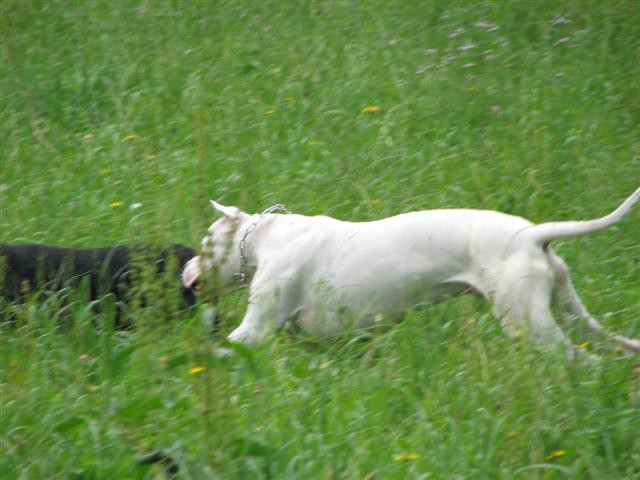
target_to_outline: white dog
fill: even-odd
[[[280,215],[271,213],[279,204],[261,214],[253,215],[212,202],[223,217],[211,225],[202,243],[202,253],[188,263],[183,273],[184,287],[193,287],[203,272],[214,272],[215,281],[228,286],[245,279],[250,281],[249,306],[241,323],[227,339],[249,345],[259,345],[271,331],[291,321],[310,334],[333,335],[351,328],[367,328],[382,319],[399,319],[406,309],[421,303],[432,302],[466,292],[476,293],[490,301],[494,312],[510,335],[517,337],[525,334],[540,346],[566,345],[568,356],[572,355],[573,349],[553,318],[550,307],[553,298],[565,316],[574,316],[584,320],[591,331],[605,335],[601,326],[585,309],[572,285],[566,265],[549,246],[550,241],[591,233],[608,227],[620,220],[640,197],[640,188],[611,214],[596,220],[553,222],[535,225],[522,218],[493,211],[462,209],[430,210],[403,214],[377,221],[357,223],[341,221],[325,216]],[[640,340],[611,335],[612,341],[632,353],[640,352]]]

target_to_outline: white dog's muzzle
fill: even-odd
[[[182,282],[185,288],[191,289],[195,286],[197,281],[201,274],[200,261],[200,256],[195,256],[187,262],[184,269],[182,273]]]

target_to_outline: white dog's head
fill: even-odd
[[[225,206],[211,200],[213,208],[224,215],[209,227],[207,234],[203,239],[200,255],[193,258],[186,264],[182,274],[182,280],[185,288],[194,288],[202,275],[206,275],[207,282],[212,281],[216,287],[226,287],[237,283],[235,276],[241,269],[241,260],[239,244],[245,229],[245,224],[252,216],[233,206]]]

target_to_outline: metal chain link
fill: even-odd
[[[292,213],[282,204],[276,204],[262,211],[257,220],[247,227],[239,243],[241,265],[240,266],[240,271],[234,274],[234,277],[241,283],[245,283],[246,278],[247,260],[245,252],[246,242],[248,236],[258,225],[264,218],[265,216],[278,210],[284,211],[287,215]]]

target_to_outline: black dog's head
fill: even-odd
[[[193,290],[182,285],[180,274],[185,265],[195,254],[193,249],[179,244],[158,248],[150,246],[132,246],[120,245],[108,247],[85,249],[71,249],[39,244],[1,244],[0,249],[0,293],[10,301],[21,300],[29,293],[43,290],[58,291],[66,287],[76,287],[84,282],[88,285],[88,299],[93,301],[108,293],[114,294],[117,301],[127,302],[134,278],[139,277],[142,270],[148,268],[154,276],[164,274],[171,268],[175,270],[175,282],[169,282],[166,287],[179,289],[185,306],[193,305],[196,299]]]

